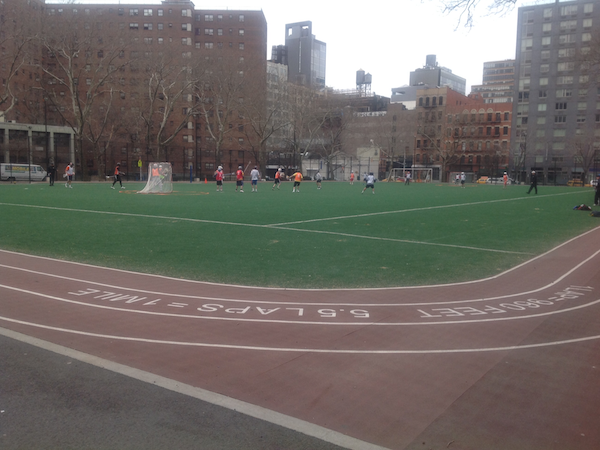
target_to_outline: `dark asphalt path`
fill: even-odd
[[[343,448],[276,425],[102,368],[13,339],[0,335],[0,446],[1,450],[76,449],[112,450],[119,449],[191,449],[230,450],[234,449],[321,450],[337,450]]]

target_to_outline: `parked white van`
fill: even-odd
[[[30,181],[42,181],[47,176],[47,172],[39,165],[1,163],[0,166],[0,180],[5,181]],[[31,169],[31,179],[29,172],[30,167]]]

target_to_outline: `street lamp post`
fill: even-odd
[[[32,127],[28,125],[28,134],[27,138],[28,146],[28,162],[29,184],[31,184],[31,161],[32,153],[31,155],[32,145],[32,141],[31,143],[32,135]]]

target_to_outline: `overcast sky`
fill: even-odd
[[[285,24],[312,20],[314,36],[327,44],[327,60],[326,85],[337,89],[355,89],[356,70],[361,69],[372,75],[372,92],[387,97],[391,96],[391,89],[408,84],[410,72],[425,65],[425,55],[436,54],[438,65],[446,67],[467,80],[467,94],[471,85],[482,83],[483,62],[515,58],[517,9],[502,16],[485,16],[486,10],[481,6],[473,28],[467,29],[460,25],[457,29],[458,15],[443,15],[439,0],[377,0],[352,2],[333,0],[301,0],[297,2],[287,3],[280,0],[213,0],[206,2],[198,0],[194,2],[196,9],[228,9],[263,10],[268,26],[268,59],[273,45],[285,44]],[[120,4],[161,4],[160,0],[126,0]],[[79,0],[75,3],[106,3],[119,4],[118,0]]]

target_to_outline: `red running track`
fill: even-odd
[[[0,251],[0,327],[227,397],[292,420],[305,432],[350,448],[431,449],[599,449],[600,441],[600,228],[596,228],[514,269],[488,279],[451,285],[367,290],[317,290],[269,289],[221,285],[167,278]]]

